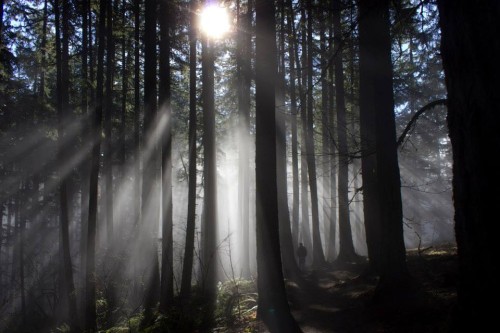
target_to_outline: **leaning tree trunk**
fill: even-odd
[[[454,332],[471,331],[486,331],[496,322],[495,311],[484,298],[491,294],[491,286],[497,284],[498,276],[493,263],[497,261],[495,248],[496,234],[492,229],[495,222],[496,206],[499,201],[499,191],[491,191],[499,186],[499,179],[491,174],[492,170],[498,170],[500,163],[498,159],[493,159],[491,154],[500,150],[499,132],[500,115],[498,111],[500,84],[500,41],[497,36],[500,29],[500,9],[498,1],[485,1],[478,3],[461,0],[438,0],[442,38],[441,50],[448,94],[448,124],[453,153],[453,192],[455,212],[455,229],[459,260],[458,305],[455,312],[453,326]]]
[[[256,11],[256,187],[257,203],[256,207],[257,227],[257,256],[258,276],[257,280],[259,297],[258,302],[258,315],[268,327],[271,332],[300,332],[300,329],[291,314],[289,308],[283,279],[280,248],[278,214],[278,198],[276,176],[276,130],[275,107],[275,93],[277,62],[276,53],[275,12],[274,5],[271,1],[256,0]]]

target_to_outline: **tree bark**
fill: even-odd
[[[313,105],[314,101],[313,92],[313,50],[312,23],[313,19],[312,4],[312,0],[307,0],[306,7],[307,5],[307,118],[306,141],[307,167],[309,179],[309,185],[311,193],[312,233],[313,231],[313,266],[316,267],[323,265],[325,261],[319,227],[319,215],[318,200],[317,177],[314,137]]]
[[[86,267],[85,272],[86,276],[85,287],[86,299],[85,310],[85,330],[89,332],[97,332],[96,313],[96,280],[95,257],[97,222],[98,198],[98,180],[100,165],[100,151],[102,126],[104,75],[105,24],[106,12],[106,0],[100,0],[99,11],[99,30],[98,41],[96,98],[93,115],[92,138],[93,146],[92,150],[89,192],[89,208],[87,228],[87,236]]]
[[[347,129],[345,99],[343,63],[342,62],[342,48],[341,43],[342,39],[341,26],[341,5],[339,1],[334,1],[333,23],[335,46],[335,56],[334,60],[335,72],[336,103],[337,119],[337,138],[339,158],[338,177],[338,187],[339,241],[339,254],[337,259],[341,261],[351,261],[356,260],[357,256],[355,252],[353,243],[350,219],[348,190],[348,180],[349,155],[347,139]]]
[[[410,286],[409,275],[406,264],[406,255],[403,234],[401,190],[396,140],[392,72],[390,24],[389,17],[389,0],[380,0],[376,1],[360,1],[360,38],[365,44],[360,45],[360,62],[369,61],[366,56],[373,61],[369,66],[361,64],[360,90],[370,94],[360,96],[364,107],[372,106],[371,110],[375,115],[375,138],[377,183],[376,198],[378,202],[378,208],[380,227],[379,241],[380,257],[379,268],[380,278],[375,296],[376,299],[381,298],[388,299],[404,297]]]
[[[172,304],[174,294],[173,285],[173,226],[172,181],[172,118],[170,68],[170,23],[173,16],[172,11],[173,4],[168,0],[161,0],[160,5],[159,17],[160,25],[160,44],[159,101],[161,116],[166,122],[162,140],[162,253],[160,303],[160,311],[166,313],[168,306]]]
[[[190,70],[189,75],[189,127],[188,131],[189,141],[189,155],[188,198],[188,211],[186,231],[185,250],[184,255],[180,295],[183,302],[187,303],[186,301],[189,297],[191,293],[191,288],[193,264],[195,234],[196,218],[196,193],[197,171],[197,153],[196,149],[197,133],[197,109],[196,86],[196,69],[197,57],[196,46],[197,40],[195,26],[196,18],[195,14],[196,0],[191,0],[190,4],[191,14],[190,18],[189,37],[190,48],[189,59]]]
[[[257,281],[259,297],[258,302],[258,315],[272,332],[300,332],[300,329],[292,316],[288,305],[281,267],[281,260],[278,217],[278,198],[276,178],[276,135],[275,102],[276,68],[277,70],[276,55],[275,8],[271,1],[256,0],[256,11],[256,182],[257,204],[256,208],[257,218],[257,256],[258,276]]]
[[[500,53],[500,43],[498,39],[500,28],[500,7],[498,1],[486,1],[473,4],[467,1],[438,0],[442,37],[441,50],[448,94],[448,124],[453,154],[453,195],[455,211],[455,230],[459,260],[458,303],[454,312],[452,330],[456,332],[469,331],[485,331],[495,323],[495,310],[484,301],[485,296],[491,294],[490,286],[497,283],[497,274],[492,264],[495,260],[496,234],[492,230],[496,220],[491,218],[499,199],[498,191],[491,192],[499,183],[498,178],[491,175],[492,170],[497,170],[500,165],[498,159],[492,159],[491,153],[499,151],[500,145],[498,126],[500,122],[498,110],[500,83],[500,67],[498,61]]]
[[[64,166],[69,157],[65,147],[67,146],[65,128],[65,123],[68,118],[69,104],[69,7],[70,5],[68,0],[62,0],[62,8],[61,23],[59,18],[60,6],[58,0],[55,4],[56,38],[56,50],[59,50],[56,60],[57,74],[57,94],[58,116],[59,124],[58,128],[59,140],[59,159]],[[74,284],[72,269],[72,262],[70,253],[69,236],[69,227],[70,221],[69,217],[68,190],[68,174],[59,172],[60,182],[60,235],[62,255],[63,296],[67,305],[67,319],[72,330],[77,330],[78,326],[76,304],[76,294]],[[60,23],[62,28],[59,28]]]
[[[242,249],[242,256],[241,260],[242,270],[242,277],[246,278],[250,278],[250,270],[249,213],[249,163],[250,137],[250,108],[251,104],[250,100],[251,76],[251,52],[252,46],[251,35],[253,8],[252,0],[248,0],[247,3],[246,13],[240,14],[239,23],[241,27],[238,31],[237,45],[238,93],[239,127],[238,131],[239,135],[239,163],[238,167],[239,171],[238,192],[239,209],[241,225]]]
[[[214,49],[213,42],[210,38],[205,36],[202,45],[202,60],[203,110],[204,114],[203,119],[204,168],[204,205],[203,209],[204,219],[204,227],[202,259],[203,271],[203,292],[209,307],[209,318],[207,318],[207,325],[213,325],[216,297],[216,272],[218,256],[216,236],[217,224],[217,176],[216,153],[215,124],[214,81]]]

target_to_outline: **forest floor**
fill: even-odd
[[[436,333],[446,332],[452,309],[456,301],[457,263],[456,247],[449,245],[427,248],[423,251],[412,250],[407,252],[407,263],[416,287],[416,295],[411,302],[375,304],[372,300],[377,282],[377,278],[363,278],[362,274],[366,268],[366,263],[337,265],[333,264],[317,270],[303,272],[307,283],[307,288],[300,288],[292,283],[288,283],[287,288],[292,312],[304,333],[369,333],[373,332]],[[224,332],[267,332],[264,325],[255,320],[244,322]]]

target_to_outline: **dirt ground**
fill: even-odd
[[[427,248],[423,251],[408,251],[407,258],[408,267],[416,286],[415,298],[411,302],[374,304],[372,298],[377,282],[377,278],[362,278],[363,273],[366,268],[366,263],[338,265],[332,264],[317,270],[303,272],[309,287],[301,288],[291,282],[287,285],[291,310],[304,333],[369,333],[373,332],[438,333],[447,331],[449,317],[456,299],[457,263],[456,247],[450,245]],[[267,332],[263,323],[254,323],[234,332]]]

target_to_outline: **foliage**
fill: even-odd
[[[253,321],[256,319],[257,301],[257,293],[255,281],[242,279],[235,279],[224,282],[219,282],[218,287],[217,307],[216,311],[217,321],[224,326],[236,325]]]

